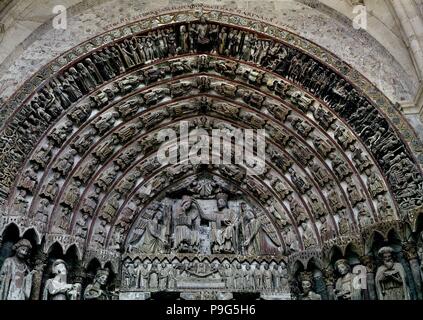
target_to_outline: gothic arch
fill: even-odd
[[[276,272],[282,272],[282,263],[293,270],[300,260],[306,270],[318,268],[321,279],[332,250],[338,247],[343,256],[352,247],[357,255],[373,249],[374,234],[380,234],[386,241],[392,228],[401,229],[403,223],[415,224],[422,209],[423,181],[422,177],[423,149],[413,130],[401,114],[379,90],[350,66],[317,45],[285,30],[244,16],[230,15],[220,10],[188,10],[139,21],[92,38],[60,56],[43,68],[6,102],[5,110],[12,110],[0,130],[0,137],[3,145],[0,188],[0,204],[4,205],[0,229],[13,222],[21,230],[33,229],[40,242],[45,237],[44,252],[48,255],[50,248],[60,246],[64,256],[71,249],[86,268],[92,261],[128,277],[121,280],[126,291],[139,290],[131,281],[129,266],[139,256],[157,263],[188,260],[197,269],[185,271],[192,275],[205,275],[218,272],[212,262],[228,259],[235,269],[244,263],[260,265],[264,278],[272,265]],[[166,144],[177,144],[191,134],[193,129],[201,129],[208,134],[214,129],[222,129],[229,136],[237,130],[266,130],[265,172],[249,174],[250,168],[244,163],[233,165],[193,165],[187,162],[161,164],[156,158],[158,150],[162,145],[156,134],[170,128],[176,133]],[[190,124],[185,134],[179,134],[181,120]],[[261,230],[249,239],[246,227]],[[220,197],[225,199],[224,207],[214,203]],[[215,153],[207,149],[208,156],[221,156],[221,152]],[[199,35],[186,31],[194,25]],[[217,218],[216,208],[226,219]]]

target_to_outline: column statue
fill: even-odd
[[[337,279],[335,287],[335,295],[337,300],[361,300],[361,288],[356,288],[358,284],[354,279],[355,276],[352,272],[347,260],[342,259],[335,262],[335,270],[339,273],[340,277]]]
[[[410,300],[410,294],[409,289],[406,282],[406,276],[405,271],[403,267],[400,263],[394,261],[393,254],[394,250],[390,247],[384,247],[379,250],[378,254],[384,263],[377,269],[376,278],[375,277],[377,294],[379,300]]]
[[[43,300],[79,300],[80,298],[81,288],[80,284],[67,284],[67,270],[66,263],[62,260],[59,259],[54,262],[52,266],[52,271],[55,277],[46,281],[43,293]]]
[[[28,300],[30,297],[32,286],[32,279],[34,271],[30,271],[26,261],[32,248],[31,244],[27,239],[22,239],[13,246],[14,256],[6,259],[0,271],[0,300]]]
[[[109,293],[103,288],[106,286],[108,278],[109,278],[109,270],[107,269],[101,269],[97,271],[97,272],[92,284],[88,285],[85,290],[84,293],[84,300],[107,300],[111,299]]]

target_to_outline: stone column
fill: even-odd
[[[335,300],[334,287],[335,280],[334,275],[334,271],[332,267],[330,266],[324,270],[324,276],[326,287],[328,298],[330,300]]]
[[[362,264],[366,267],[367,275],[367,289],[365,295],[365,299],[368,300],[377,300],[377,297],[375,283],[375,271],[376,267],[375,265],[373,256],[369,255],[365,256],[364,255],[361,259]]]
[[[46,265],[47,265],[48,255],[40,250],[41,251],[36,254],[35,262],[35,266],[34,270],[32,287],[30,300],[41,300],[42,298],[41,293],[43,276]]]
[[[418,259],[417,249],[415,244],[410,242],[408,242],[403,245],[403,253],[405,258],[409,263],[414,283],[414,286],[418,300],[422,300],[422,283],[420,267]]]

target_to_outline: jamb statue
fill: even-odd
[[[31,243],[27,239],[22,239],[13,246],[13,250],[15,251],[15,255],[5,260],[0,272],[0,300],[28,300],[30,297],[32,285],[32,276],[34,271],[30,271],[26,261],[32,247]]]

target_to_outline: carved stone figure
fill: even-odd
[[[72,121],[66,121],[55,128],[54,128],[48,137],[51,141],[56,147],[60,147],[62,146],[64,142],[72,132],[73,130],[73,125]]]
[[[303,229],[303,242],[304,246],[306,249],[313,246],[317,244],[317,240],[316,239],[313,231],[311,226],[305,221],[304,220],[301,224],[301,228]]]
[[[334,153],[333,153],[329,155],[329,158],[332,162],[332,167],[334,171],[338,176],[341,181],[345,179],[352,174],[352,171],[347,164],[345,160],[344,160],[339,156]]]
[[[296,91],[292,93],[291,92],[290,98],[291,102],[296,106],[300,108],[303,112],[307,112],[314,101],[315,100],[311,99],[301,92],[300,91]]]
[[[374,172],[373,171],[369,177],[368,176],[367,182],[367,186],[369,191],[373,198],[376,198],[378,195],[386,192],[386,188],[385,187],[382,179]]]
[[[86,238],[88,231],[89,218],[88,214],[84,214],[77,220],[75,228],[75,236],[79,237],[82,239],[86,239]]]
[[[308,217],[307,212],[304,208],[294,197],[290,195],[290,196],[287,197],[289,203],[291,212],[293,216],[296,220],[297,224],[299,225],[303,222],[308,220]]]
[[[273,283],[272,274],[267,263],[264,263],[262,266],[262,279],[263,289],[266,291],[271,291],[273,287]]]
[[[72,184],[68,187],[64,195],[61,203],[67,206],[72,209],[73,209],[77,202],[79,201],[81,190],[80,191],[81,186],[81,182],[77,180],[74,180]]]
[[[81,293],[81,284],[69,284],[67,281],[67,270],[66,263],[62,260],[59,259],[53,262],[52,269],[52,273],[54,274],[54,278],[52,278],[46,281],[43,293],[43,300],[79,300]]]
[[[106,220],[110,222],[116,215],[117,212],[119,208],[119,203],[121,196],[119,193],[115,192],[109,198],[104,205],[100,216]]]
[[[96,158],[87,159],[86,163],[81,164],[79,168],[77,169],[75,175],[74,173],[74,178],[78,179],[80,181],[85,184],[93,175],[99,164],[99,162]]]
[[[58,159],[58,160],[53,167],[54,170],[60,173],[64,177],[69,173],[73,166],[75,158],[77,151],[72,149],[67,153]]]
[[[159,270],[158,271],[159,289],[163,291],[167,289],[168,285],[169,271],[170,271],[166,263],[164,261],[161,265]]]
[[[97,272],[92,284],[89,284],[86,288],[84,292],[84,300],[110,300],[110,294],[103,288],[106,286],[109,276],[109,270],[107,269],[101,269],[97,271]]]
[[[85,213],[91,216],[94,212],[98,204],[98,202],[99,196],[101,191],[100,188],[94,188],[96,189],[92,191],[83,199],[81,207],[81,212]]]
[[[211,222],[212,226],[211,237],[212,252],[217,253],[234,253],[238,247],[237,240],[238,239],[237,234],[238,226],[240,222],[237,215],[234,210],[228,208],[228,194],[220,193],[216,196],[218,212],[213,214],[206,214],[202,211],[200,211],[201,217]]]
[[[313,291],[313,286],[314,282],[311,274],[306,272],[305,272],[300,275],[301,286],[302,292],[300,296],[300,300],[321,300],[321,295],[318,294]]]
[[[47,199],[48,199],[52,202],[53,202],[59,190],[59,186],[58,181],[60,177],[60,175],[59,173],[55,173],[53,177],[49,181],[42,189],[40,193],[40,195]]]
[[[358,213],[358,218],[359,224],[361,228],[365,228],[365,227],[369,226],[374,223],[374,221],[372,217],[366,204],[364,203],[360,203],[357,205]]]
[[[107,221],[102,219],[101,219],[96,229],[96,231],[93,237],[93,241],[99,245],[102,246],[106,243],[105,242],[107,234],[106,225],[107,227]]]
[[[22,175],[21,180],[18,186],[22,189],[26,190],[27,192],[31,192],[37,188],[38,182],[37,172],[38,166],[37,164],[33,164],[31,167],[24,171]]]
[[[332,180],[331,179],[331,178],[328,171],[322,166],[315,162],[310,163],[310,167],[312,174],[315,179],[315,181],[320,185],[318,186],[323,187]]]
[[[49,143],[47,146],[43,146],[35,152],[33,157],[32,157],[31,161],[35,163],[42,169],[46,167],[52,156],[52,147]]]
[[[317,136],[312,136],[313,144],[316,149],[323,158],[327,158],[328,157],[330,153],[334,151],[334,147],[326,141],[325,141],[321,138]]]
[[[309,163],[314,157],[311,151],[307,148],[302,145],[298,142],[294,141],[290,141],[288,144],[292,149],[293,154],[294,156],[302,165],[307,166]]]
[[[336,233],[334,228],[332,224],[329,220],[329,217],[327,217],[323,216],[319,219],[322,224],[320,231],[321,237],[323,242],[325,242],[332,239],[336,236]]]
[[[23,190],[19,190],[15,197],[14,202],[14,210],[16,213],[17,214],[21,215],[25,215],[27,211],[28,207],[28,200],[26,199],[27,193],[26,191],[22,189]]]
[[[162,210],[158,210],[153,213],[152,219],[142,219],[139,224],[136,232],[130,242],[132,248],[137,248],[141,253],[148,254],[161,254],[166,253],[168,246],[168,241],[166,238],[166,234],[168,230],[169,217],[164,217]]]
[[[313,187],[312,186],[306,179],[308,178],[299,176],[293,168],[291,168],[288,170],[291,175],[291,180],[292,182],[296,187],[299,191],[300,193],[304,194]]]
[[[111,129],[116,121],[119,117],[119,113],[117,112],[110,112],[100,116],[92,125],[96,128],[99,135],[102,135],[107,131]]]
[[[70,226],[71,221],[70,221],[72,216],[72,212],[70,208],[66,206],[66,207],[61,206],[60,212],[60,216],[58,218],[58,224],[59,228],[66,231]]]
[[[404,268],[400,263],[394,261],[393,254],[394,250],[390,247],[384,247],[379,250],[378,254],[384,263],[378,267],[375,278],[376,287],[377,295],[379,300],[410,300],[410,294],[408,286],[406,280],[406,276]]]
[[[339,273],[340,277],[337,279],[335,287],[335,295],[337,300],[362,300],[361,293],[361,287],[358,286],[359,282],[354,279],[355,275],[351,273],[351,269],[349,265],[347,260],[342,259],[335,262],[335,270]]]
[[[278,179],[277,179],[273,182],[273,186],[274,188],[279,194],[283,200],[287,198],[289,195],[293,193],[293,191],[283,182]]]
[[[150,272],[149,268],[150,268],[149,264],[145,261],[144,262],[141,266],[140,271],[140,288],[143,289],[147,289],[149,285],[149,276]]]
[[[314,215],[317,219],[321,217],[321,216],[325,216],[327,213],[327,211],[324,205],[318,197],[312,192],[309,193],[309,197],[310,199],[309,204],[312,210]]]
[[[39,203],[39,205],[35,214],[35,220],[38,221],[43,224],[47,224],[49,217],[49,212],[48,208],[50,204],[48,200],[46,199],[41,199]]]
[[[183,196],[181,202],[176,207],[174,214],[174,241],[172,249],[178,252],[198,252],[199,248],[200,239],[199,238],[198,228],[200,224],[200,215],[199,210],[201,210],[196,202],[189,196]]]
[[[75,140],[71,145],[78,153],[79,155],[83,155],[89,148],[93,144],[96,133],[96,131],[94,128],[90,128],[87,132],[77,137]]]
[[[33,271],[30,271],[26,261],[32,248],[31,243],[25,239],[21,239],[13,246],[14,256],[6,259],[3,264],[0,271],[0,300],[29,300],[31,292]]]
[[[343,209],[340,213],[339,215],[340,217],[338,224],[339,231],[340,235],[348,235],[351,229],[350,226],[350,221],[347,215],[347,213],[345,209]]]
[[[261,222],[257,218],[252,210],[247,210],[245,203],[241,203],[241,209],[242,215],[245,215],[244,231],[245,235],[245,240],[243,246],[245,249],[245,254],[250,255],[259,255],[262,251],[263,236],[262,231],[263,233]]]
[[[335,213],[342,209],[346,207],[339,194],[335,188],[335,186],[334,182],[331,182],[329,185],[329,192],[327,198],[330,206],[334,213]]]
[[[357,205],[359,203],[364,201],[365,199],[361,191],[354,182],[352,178],[350,177],[349,176],[346,180],[347,184],[347,192],[350,200],[353,206]]]
[[[362,149],[358,148],[357,147],[353,153],[353,160],[356,166],[362,174],[363,173],[370,174],[370,169],[372,165],[370,158],[365,154],[364,154]]]
[[[377,212],[384,222],[385,221],[393,220],[395,218],[394,214],[394,210],[386,197],[382,195],[378,195],[377,198]]]
[[[291,110],[287,109],[281,105],[274,104],[272,103],[266,103],[264,104],[271,114],[278,120],[282,122],[285,122],[290,114],[291,112]]]
[[[304,121],[299,118],[295,118],[291,123],[293,127],[303,138],[307,138],[311,133],[314,129],[313,127],[309,125],[306,121]]]
[[[95,183],[98,188],[103,191],[107,190],[108,188],[113,182],[117,175],[117,168],[116,168],[113,166],[112,166],[103,171],[101,175],[100,175],[98,179]]]
[[[330,127],[335,121],[336,120],[334,116],[330,113],[319,107],[315,108],[314,107],[313,114],[314,118],[317,120],[320,125],[321,126],[326,130],[328,130]]]
[[[338,127],[335,132],[335,137],[336,141],[340,144],[343,149],[346,150],[353,144],[355,143],[355,139],[351,133],[345,128],[341,127]]]

